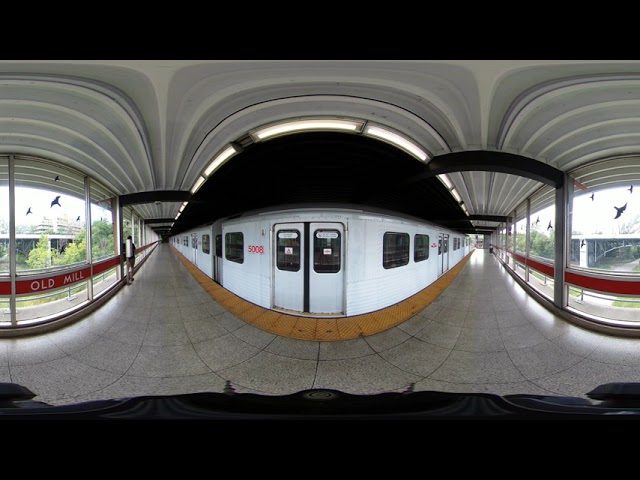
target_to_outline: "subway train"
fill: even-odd
[[[262,307],[286,313],[322,317],[343,317],[368,313],[397,303],[422,290],[463,259],[474,248],[470,236],[413,217],[383,210],[342,204],[324,206],[295,205],[256,210],[224,218],[171,237],[169,242],[191,262],[226,289],[246,300]]]

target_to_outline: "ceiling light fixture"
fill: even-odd
[[[205,176],[210,176],[212,172],[218,168],[227,160],[238,152],[235,147],[230,146],[225,149],[218,155],[214,159],[205,170],[204,173]]]
[[[446,174],[440,174],[442,175],[437,175],[437,177],[450,191],[453,187],[453,186]]]
[[[255,142],[265,140],[269,138],[302,131],[345,131],[356,132],[360,131],[364,123],[363,121],[332,119],[308,119],[304,120],[292,121],[277,124],[249,133]]]
[[[193,194],[196,194],[195,193],[200,187],[205,180],[205,178],[201,176],[199,176],[190,191],[192,195]]]
[[[430,158],[427,153],[420,148],[414,143],[406,138],[389,130],[373,125],[367,125],[364,130],[364,134],[378,138],[404,150],[422,161],[426,161]]]

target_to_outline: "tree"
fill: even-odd
[[[30,251],[26,262],[29,267],[33,269],[38,269],[50,267],[50,266],[59,264],[60,253],[55,249],[49,249],[49,236],[46,234],[42,234],[35,248]]]
[[[91,229],[92,237],[92,250],[93,258],[96,259],[107,257],[115,254],[114,246],[113,227],[111,223],[102,219],[92,223]]]
[[[635,217],[626,222],[619,226],[619,234],[631,234],[640,233],[640,215],[636,215]]]
[[[86,235],[78,239],[81,235],[77,235],[73,242],[66,246],[64,254],[60,257],[64,258],[62,264],[69,264],[83,262],[87,262]]]
[[[549,259],[553,259],[555,255],[554,245],[555,243],[553,235],[549,236],[536,230],[532,230],[530,233],[531,235],[531,239],[530,254],[538,256]]]

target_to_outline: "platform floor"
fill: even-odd
[[[219,304],[167,244],[160,245],[141,267],[132,286],[125,287],[107,304],[84,319],[58,331],[28,338],[0,339],[0,382],[17,382],[39,394],[35,399],[55,404],[143,395],[162,395],[223,390],[227,379],[238,392],[287,394],[310,388],[330,388],[361,394],[412,389],[461,392],[520,393],[582,396],[598,385],[610,382],[640,382],[640,339],[616,338],[581,329],[551,314],[525,293],[488,251],[476,251],[447,288],[436,294],[428,305],[410,318],[382,332],[345,340],[305,340],[272,333],[244,321]]]

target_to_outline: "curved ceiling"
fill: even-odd
[[[194,196],[173,229],[175,233],[223,214],[289,201],[346,201],[383,207],[434,220],[449,220],[450,225],[465,230],[469,220],[437,179],[424,175],[425,164],[385,143],[349,134],[298,134],[257,144],[245,142],[248,132],[266,124],[298,117],[333,116],[355,118],[387,127],[413,140],[433,158],[447,160],[452,153],[478,151],[511,153],[514,162],[531,160],[573,175],[588,189],[640,181],[640,61],[606,61],[404,60],[206,61],[188,60],[30,61],[0,61],[0,153],[47,158],[74,168],[99,180],[116,194],[139,199],[131,206],[146,220],[174,218],[192,186],[214,157],[233,141],[247,147],[216,171]],[[448,174],[470,215],[508,216],[523,198],[542,186],[541,182],[502,171],[459,170]],[[403,181],[408,189],[386,189],[387,184]],[[414,174],[421,179],[407,183]]]

